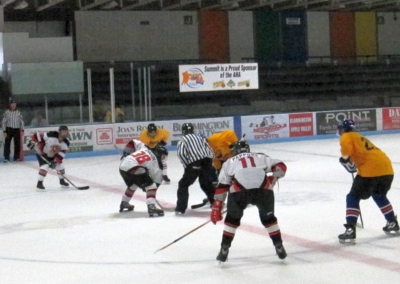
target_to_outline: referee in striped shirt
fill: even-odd
[[[14,161],[19,161],[20,152],[21,148],[20,147],[21,137],[20,133],[24,128],[24,123],[23,118],[20,112],[17,108],[17,105],[15,101],[11,100],[9,103],[9,109],[5,111],[2,122],[3,134],[5,138],[4,153],[4,163],[8,163],[10,160],[10,152],[11,140],[14,139]]]
[[[176,215],[184,214],[188,206],[189,193],[188,188],[194,183],[197,178],[199,178],[199,183],[201,188],[206,195],[208,199],[212,204],[214,200],[214,187],[210,178],[211,173],[214,171],[212,165],[212,159],[214,156],[213,152],[205,138],[194,134],[194,126],[190,123],[184,123],[182,126],[182,138],[177,145],[177,155],[184,167],[184,173],[178,184],[177,199],[177,204],[175,210]]]

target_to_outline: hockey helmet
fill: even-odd
[[[157,127],[154,123],[150,123],[147,128],[148,133],[156,133],[157,131]]]
[[[234,155],[240,154],[241,153],[250,152],[250,148],[248,143],[244,140],[241,140],[237,142],[230,145],[230,149]]]
[[[339,136],[343,133],[346,132],[350,132],[355,130],[355,125],[354,120],[350,119],[346,119],[342,121],[341,121],[337,127],[337,133]]]
[[[65,125],[61,125],[59,128],[59,132],[61,132],[63,130],[67,130],[68,131],[69,130],[67,126]]]
[[[182,126],[182,135],[193,134],[194,132],[194,127],[192,123],[184,123]]]

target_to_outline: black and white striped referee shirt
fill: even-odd
[[[178,142],[177,147],[177,155],[184,167],[196,161],[206,158],[211,158],[215,157],[211,148],[207,142],[205,138],[202,137],[195,134],[188,134],[181,137],[183,138]]]
[[[2,126],[3,132],[5,132],[7,127],[17,129],[24,129],[24,123],[23,118],[19,110],[6,110],[4,113],[3,119],[2,122]]]

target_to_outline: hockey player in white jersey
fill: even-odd
[[[223,263],[227,260],[229,249],[234,238],[237,227],[239,227],[244,211],[249,204],[257,206],[261,222],[267,230],[275,248],[277,254],[280,259],[284,259],[287,255],[282,243],[281,233],[274,211],[274,196],[273,187],[278,179],[284,177],[286,170],[286,165],[281,161],[270,157],[262,153],[254,153],[250,152],[250,148],[246,141],[241,140],[231,146],[234,156],[228,159],[223,165],[220,173],[212,207],[211,220],[214,224],[222,219],[222,208],[227,195],[228,195],[227,208],[227,214],[224,221],[224,228],[220,251],[216,259]],[[267,173],[273,173],[269,177]]]
[[[45,189],[43,182],[48,172],[49,168],[56,170],[58,174],[59,180],[61,186],[66,187],[70,185],[64,179],[62,175],[66,174],[65,173],[65,168],[63,162],[63,160],[68,150],[69,142],[67,138],[69,134],[68,126],[63,125],[59,127],[58,131],[42,132],[38,132],[32,135],[30,140],[27,145],[30,149],[36,151],[36,156],[40,166],[38,179],[37,186],[37,191],[44,191]]]
[[[165,147],[160,145],[152,150],[148,148],[139,140],[134,139],[126,145],[122,159],[119,168],[120,173],[127,187],[122,199],[120,206],[120,212],[123,212],[125,208],[127,211],[131,211],[135,208],[129,202],[137,189],[140,188],[146,193],[146,202],[148,209],[149,217],[158,216],[164,216],[164,211],[156,207],[156,192],[158,187],[162,182],[162,165],[161,161],[163,155],[167,155],[167,151]]]

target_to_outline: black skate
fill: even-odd
[[[44,192],[45,188],[43,184],[43,181],[38,181],[37,186],[37,191],[40,192]]]
[[[159,216],[164,216],[164,211],[160,209],[158,209],[154,204],[150,204],[146,206],[148,206],[148,209],[149,217],[154,217],[154,215]]]
[[[167,175],[163,175],[162,178],[165,184],[169,184],[171,181],[168,177]]]
[[[280,244],[275,246],[276,254],[278,255],[279,259],[284,259],[288,256],[287,255],[286,251],[282,244]]]
[[[69,182],[68,184],[64,179],[60,179],[60,185],[63,187],[68,187],[69,186]]]
[[[382,228],[385,233],[389,235],[399,234],[400,233],[399,229],[400,231],[399,225],[397,220],[397,216],[395,216],[395,219],[389,222],[389,220],[386,225],[386,226]]]
[[[346,231],[338,236],[339,240],[340,243],[345,244],[355,244],[356,242],[356,229],[355,225],[348,224],[344,224]]]
[[[128,204],[130,203],[126,201],[122,201],[120,205],[120,208],[119,212],[123,212],[125,208],[126,209],[128,210],[126,211],[133,211],[134,209],[134,205]]]
[[[227,260],[227,258],[229,253],[229,249],[227,248],[221,248],[219,253],[216,258],[216,260],[220,261],[221,262],[226,262]]]

